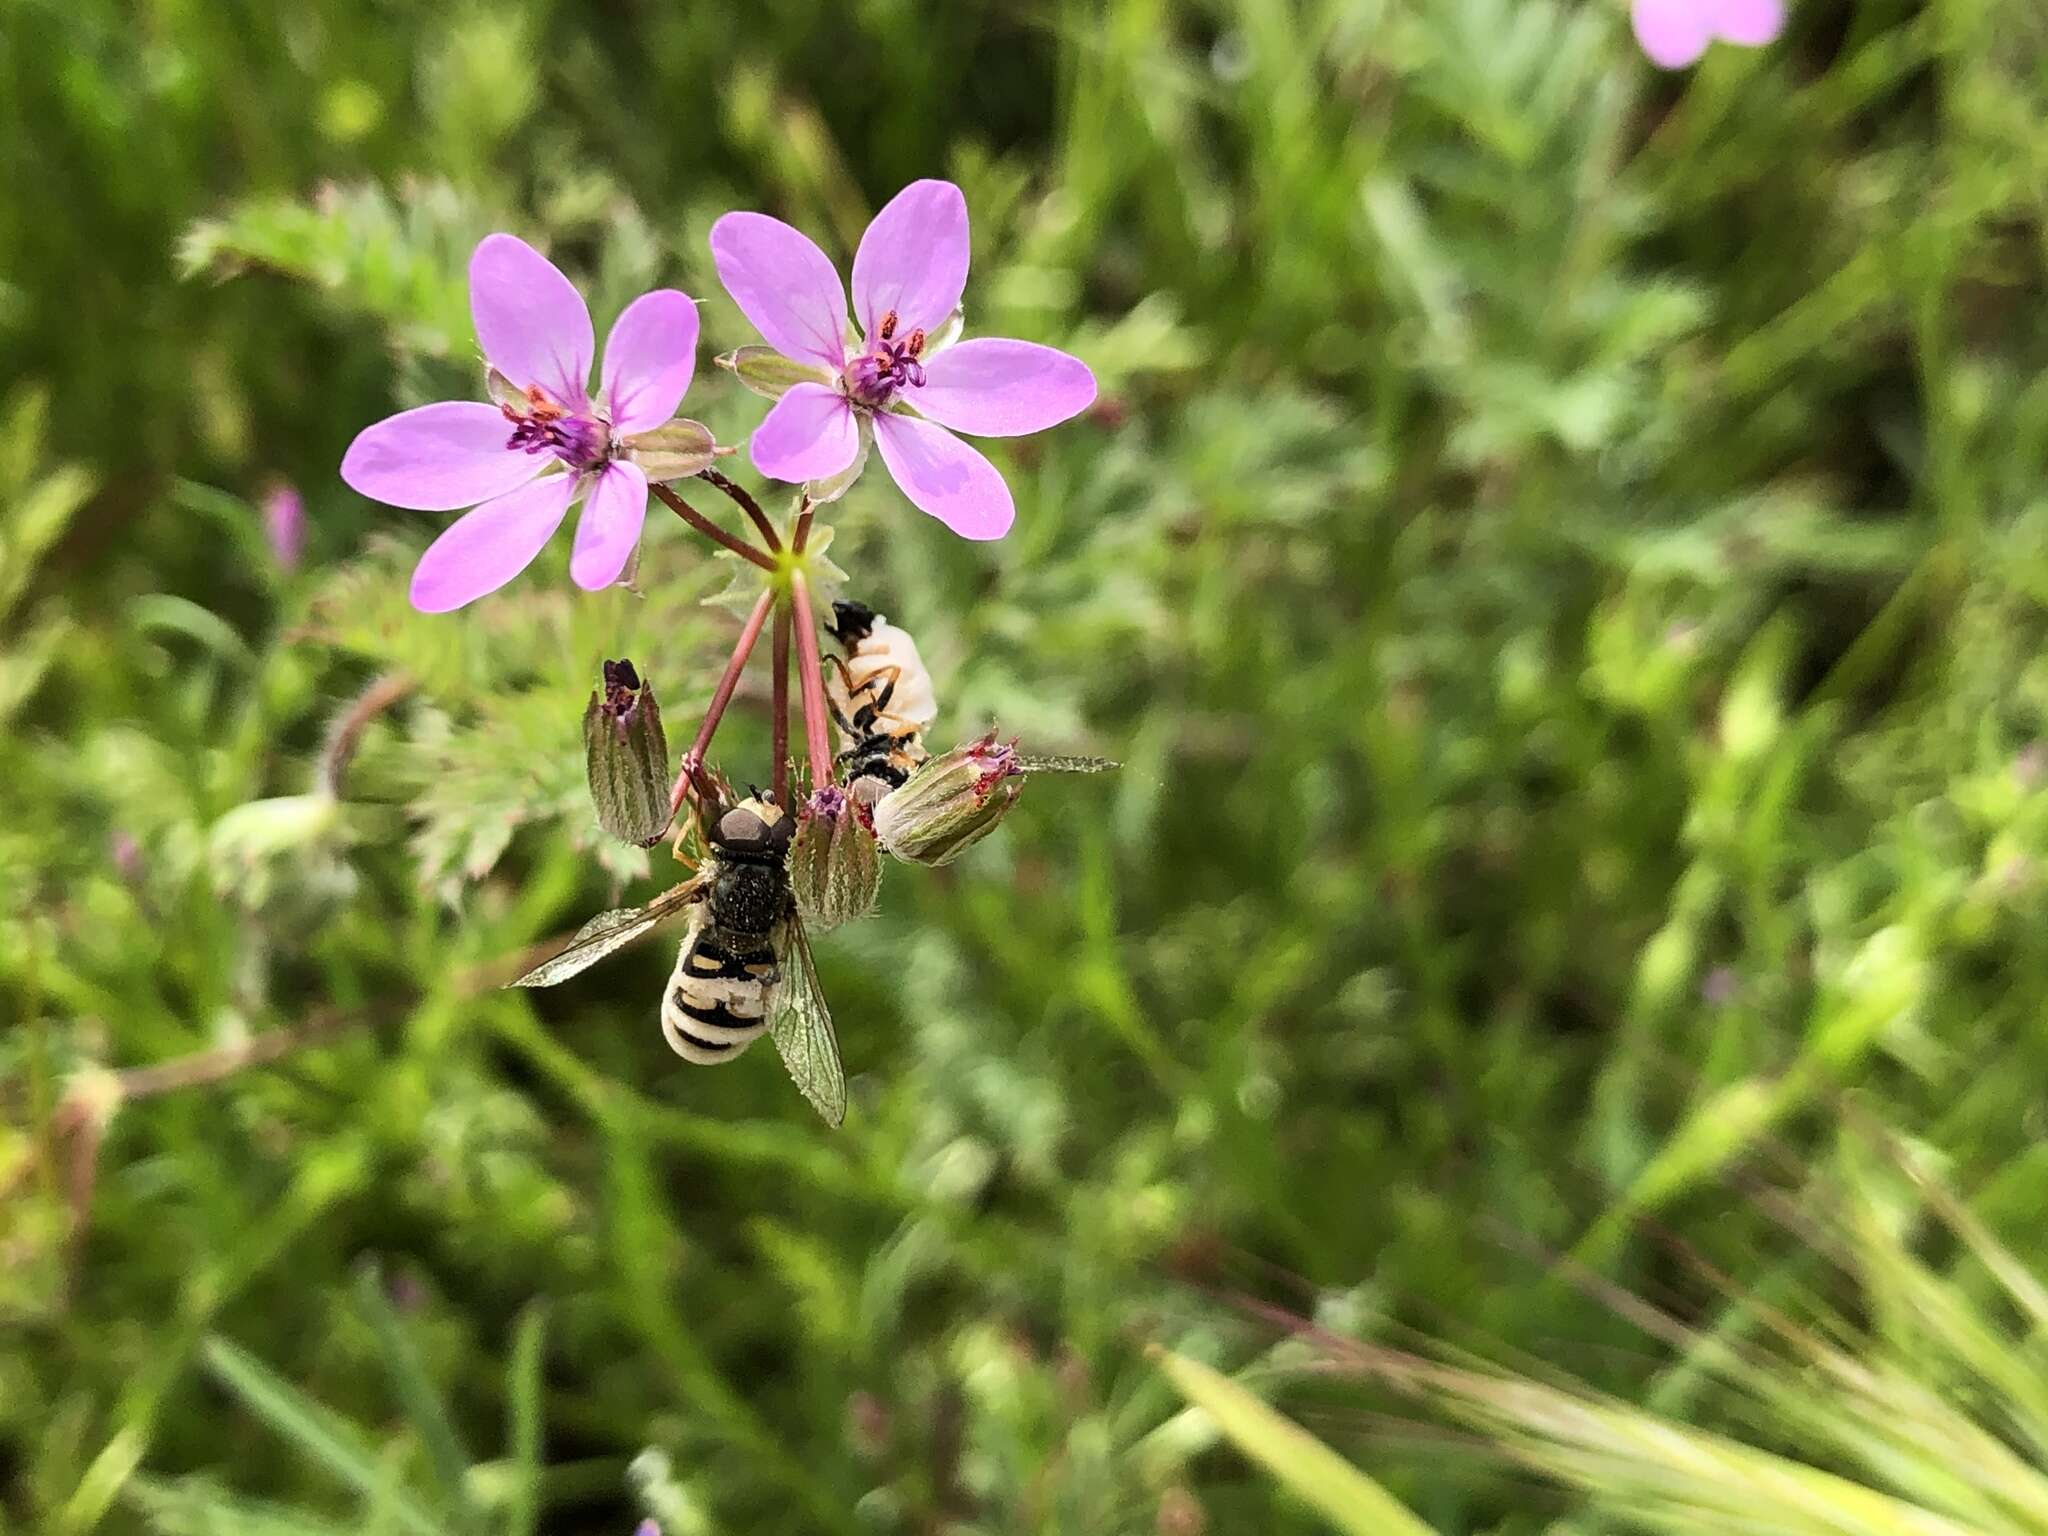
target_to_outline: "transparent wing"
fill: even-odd
[[[602,912],[590,919],[561,951],[512,982],[511,986],[533,988],[553,986],[572,977],[648,932],[657,924],[698,898],[706,883],[706,877],[698,876],[668,889],[643,906]]]
[[[1122,766],[1115,761],[1105,758],[1086,756],[1018,754],[1014,759],[1015,767],[1023,773],[1057,772],[1070,773],[1091,773],[1115,769]]]
[[[801,918],[793,910],[786,923],[782,981],[772,1004],[769,1032],[793,1081],[828,1125],[836,1128],[843,1123],[847,1105],[845,1077],[834,1029],[815,970]]]

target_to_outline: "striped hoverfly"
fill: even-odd
[[[642,906],[600,913],[585,924],[563,950],[520,977],[513,986],[548,987],[566,980],[644,935],[667,918],[685,914],[689,923],[661,1001],[663,1035],[679,1056],[698,1065],[735,1061],[764,1031],[773,1041],[793,1081],[829,1126],[842,1124],[847,1106],[846,1085],[834,1028],[819,983],[788,873],[788,851],[796,820],[771,798],[755,795],[723,809],[704,837],[706,854],[695,874]]]

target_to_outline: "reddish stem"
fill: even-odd
[[[796,640],[800,659],[803,715],[810,761],[813,793],[834,781],[832,757],[826,730],[827,714],[817,634],[807,581],[801,569],[791,572],[791,593],[795,611]],[[808,510],[798,519],[797,538],[808,532]]]
[[[791,624],[789,607],[777,605],[772,634],[772,687],[771,710],[773,792],[777,804],[788,806],[789,725],[788,698]]]
[[[756,500],[743,488],[715,469],[708,468],[701,472],[701,478],[733,500],[753,522],[770,552],[778,552],[781,547],[780,540],[771,522]]]
[[[720,528],[694,509],[664,483],[650,482],[650,490],[689,525],[725,548],[765,569],[775,570],[775,562],[769,555]]]
[[[680,807],[688,788],[694,784],[700,797],[708,801],[715,797],[715,788],[702,770],[704,758],[719,723],[732,697],[744,667],[770,611],[774,595],[772,588],[763,592],[750,612],[722,676],[715,690],[695,740],[684,758],[671,792],[671,816]]]

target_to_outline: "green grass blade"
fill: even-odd
[[[514,1480],[504,1527],[505,1536],[531,1536],[535,1522],[541,1469],[544,1344],[544,1312],[537,1302],[521,1313],[514,1336],[509,1372],[507,1449],[514,1468]]]
[[[376,1335],[379,1347],[404,1411],[422,1441],[434,1479],[461,1529],[474,1530],[478,1524],[466,1490],[469,1460],[455,1432],[441,1397],[428,1376],[412,1341],[386,1295],[380,1270],[374,1265],[366,1265],[358,1271],[356,1286],[358,1306]]]
[[[1436,1532],[1367,1475],[1233,1380],[1194,1360],[1165,1350],[1154,1350],[1154,1359],[1174,1387],[1215,1421],[1220,1431],[1246,1456],[1262,1465],[1292,1492],[1324,1515],[1336,1528],[1355,1536],[1436,1536]]]
[[[385,1472],[365,1433],[312,1400],[252,1356],[223,1338],[212,1336],[202,1346],[202,1358],[209,1373],[256,1416],[342,1482],[367,1496],[385,1487]],[[405,1530],[419,1536],[442,1536],[441,1526],[407,1494],[393,1495],[392,1505]]]

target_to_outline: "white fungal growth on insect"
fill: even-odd
[[[911,635],[877,614],[866,635],[855,644],[846,658],[846,675],[842,677],[837,667],[827,668],[826,685],[829,697],[844,719],[852,719],[859,704],[874,702],[886,684],[894,683],[882,713],[888,718],[923,731],[937,719],[938,707],[931,679]]]

